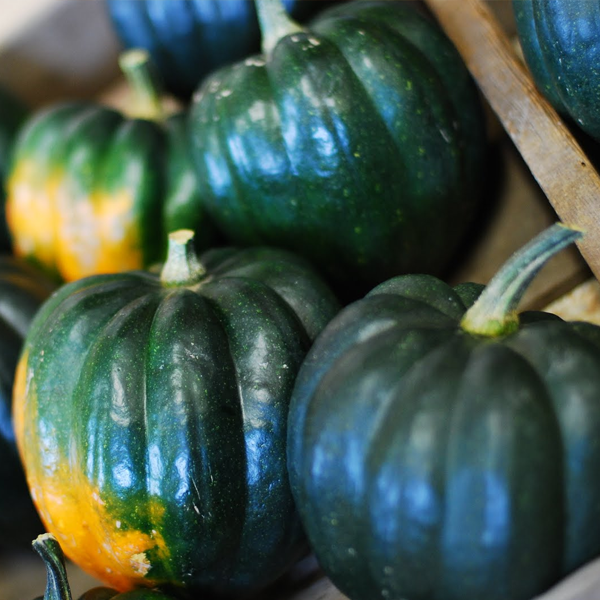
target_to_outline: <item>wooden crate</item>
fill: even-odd
[[[57,100],[72,98],[95,98],[115,106],[124,106],[128,97],[120,79],[116,62],[119,46],[107,18],[101,0],[22,0],[15,22],[27,24],[17,30],[0,27],[0,81],[35,108]],[[494,142],[493,171],[490,176],[486,204],[473,228],[473,242],[463,248],[454,268],[447,277],[451,282],[470,281],[485,283],[510,254],[558,218],[513,144],[489,109],[490,134]],[[550,304],[551,309],[567,318],[583,318],[600,323],[600,287],[576,248],[572,247],[553,259],[542,271],[525,297],[524,308],[541,308]],[[44,592],[45,572],[40,560],[32,551],[0,554],[0,600],[28,600]],[[344,600],[344,596],[322,575],[313,557],[309,556],[299,564],[285,581],[261,597],[265,600]],[[546,600],[600,600],[600,560],[589,564],[542,596]],[[515,37],[510,0],[491,0],[489,4],[502,25],[507,37]],[[74,598],[98,583],[70,563],[68,567]],[[8,0],[2,4],[4,22],[10,18],[11,11]]]

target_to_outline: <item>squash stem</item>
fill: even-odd
[[[581,230],[558,223],[548,228],[512,256],[501,268],[486,287],[474,304],[467,310],[461,322],[462,329],[470,334],[493,337],[507,335],[517,330],[519,323],[517,308],[520,301],[534,278],[547,261],[561,250],[582,236]]]
[[[198,259],[194,245],[194,231],[186,229],[181,229],[169,234],[167,259],[162,269],[160,278],[163,285],[167,287],[188,286],[196,284],[206,275],[206,271]]]
[[[159,82],[158,77],[152,66],[149,54],[146,50],[135,48],[122,53],[119,58],[119,65],[134,95],[133,107],[130,113],[133,117],[155,121],[162,121],[165,117],[161,99],[162,87]]]
[[[72,600],[71,590],[68,581],[63,552],[57,539],[51,533],[45,533],[38,536],[32,543],[33,548],[40,556],[43,560],[46,566],[47,578],[46,589],[42,600]]]
[[[262,50],[265,55],[269,55],[273,51],[279,40],[288,35],[305,31],[300,25],[290,18],[282,1],[283,0],[254,0],[260,26],[262,38]]]

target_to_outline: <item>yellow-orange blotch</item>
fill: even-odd
[[[13,241],[16,255],[33,258],[52,271],[57,271],[66,282],[94,274],[132,270],[144,267],[139,227],[136,221],[135,200],[131,192],[124,190],[113,193],[99,191],[75,193],[68,175],[57,170],[48,175],[38,174],[34,161],[21,160],[16,166],[7,184],[6,218]]]
[[[115,589],[123,591],[142,586],[152,586],[159,583],[152,579],[152,565],[146,551],[151,550],[163,559],[169,556],[160,532],[155,530],[150,534],[125,527],[108,512],[106,503],[98,492],[83,475],[77,465],[70,463],[68,459],[51,439],[41,439],[35,421],[37,402],[36,391],[33,382],[27,380],[27,356],[25,352],[17,368],[13,399],[15,430],[19,449],[25,468],[28,483],[33,500],[48,531],[57,537],[66,555],[83,569]],[[159,521],[165,509],[156,501],[149,506],[153,523]]]

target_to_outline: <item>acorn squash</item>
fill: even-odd
[[[183,227],[195,228],[200,249],[214,242],[214,230],[206,215],[197,188],[188,150],[184,112],[168,116],[159,96],[159,88],[145,52],[131,51],[122,56],[121,64],[136,97],[130,104],[131,116],[103,105],[81,101],[55,104],[36,112],[26,121],[15,142],[14,157],[7,179],[7,219],[16,254],[36,263],[60,280],[70,281],[84,276],[146,267],[165,258],[168,232]]]
[[[454,288],[427,274],[394,277],[345,309],[323,330],[301,368],[292,398],[288,431],[289,467],[293,493],[309,539],[323,569],[350,599],[386,598],[420,600],[527,600],[536,596],[600,553],[600,327],[587,323],[570,323],[541,310],[516,314],[517,303],[535,273],[549,257],[580,234],[557,224],[510,259],[486,287],[467,283]]]
[[[169,256],[160,274],[140,271],[88,277],[63,286],[40,310],[27,338],[17,372],[14,402],[17,441],[34,501],[49,532],[55,534],[67,556],[84,569],[120,591],[138,587],[166,586],[194,596],[206,591],[228,594],[260,588],[276,579],[298,556],[305,544],[289,487],[286,463],[286,439],[288,404],[297,370],[312,340],[339,309],[331,291],[304,261],[282,250],[258,248],[237,251],[225,248],[208,251],[197,259],[188,230],[171,234]]]
[[[263,53],[209,75],[194,97],[189,120],[191,143],[200,191],[208,210],[228,238],[239,244],[265,244],[285,247],[308,257],[347,298],[401,272],[438,272],[448,265],[478,205],[486,158],[484,122],[479,96],[460,56],[440,28],[409,2],[365,1],[343,3],[322,13],[305,28],[290,20],[278,0],[257,0],[263,35]]]

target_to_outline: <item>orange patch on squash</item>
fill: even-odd
[[[76,466],[72,465],[50,435],[40,436],[38,429],[32,426],[37,410],[37,397],[34,382],[28,380],[27,353],[24,353],[17,368],[13,402],[15,430],[18,445],[25,469],[31,495],[46,529],[57,537],[65,554],[83,569],[117,590],[123,591],[143,586],[153,586],[160,582],[152,579],[152,563],[148,551],[152,549],[152,555],[165,559],[170,555],[160,531],[154,530],[150,534],[131,528],[111,515],[107,502]],[[151,500],[146,507],[152,522],[159,522],[165,510],[158,500]]]
[[[13,387],[13,402],[12,407],[13,415],[13,425],[15,433],[17,445],[21,458],[24,459],[24,450],[22,446],[22,442],[25,437],[24,428],[27,379],[28,353],[24,351],[17,365]]]
[[[50,175],[40,174],[34,161],[20,160],[7,183],[6,217],[17,255],[33,258],[52,271],[57,271],[66,282],[93,274],[108,273],[138,269],[144,267],[139,228],[134,211],[135,197],[127,189],[111,194],[101,191],[76,194],[67,174],[57,169]]]
[[[106,504],[95,489],[80,474],[76,474],[66,465],[55,470],[50,478],[36,471],[28,477],[31,492],[42,519],[48,530],[57,537],[66,555],[87,572],[120,591],[125,591],[136,587],[157,585],[158,581],[152,579],[152,563],[148,551],[158,552],[161,557],[167,556],[164,541],[159,532],[149,534],[133,529],[129,529],[109,514]]]
[[[134,212],[134,198],[126,189],[120,192],[111,194],[96,191],[88,197],[75,201],[71,198],[66,198],[62,201],[65,206],[60,212],[66,216],[60,221],[58,235],[61,242],[58,258],[58,267],[65,280],[69,281],[93,274],[117,272],[143,268],[143,259],[140,243],[140,234]]]
[[[15,253],[20,256],[28,257],[33,256],[40,263],[51,270],[55,270],[56,254],[56,232],[58,215],[56,210],[55,201],[57,190],[61,184],[61,179],[58,175],[46,179],[43,186],[39,183],[40,176],[34,161],[20,161],[7,182],[6,219],[13,242]]]

